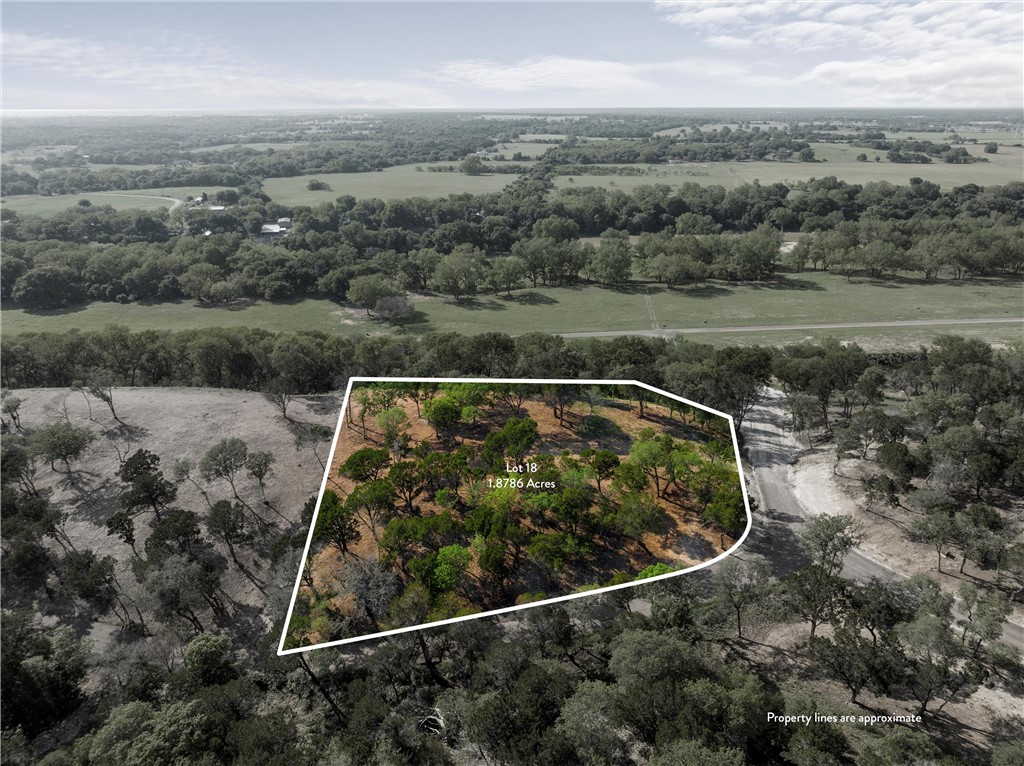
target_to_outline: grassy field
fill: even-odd
[[[64,331],[75,328],[85,331],[100,329],[110,324],[124,324],[135,330],[173,330],[243,326],[274,331],[319,330],[336,334],[394,331],[385,325],[355,319],[355,313],[344,310],[331,301],[308,299],[293,303],[272,303],[261,301],[230,306],[201,306],[189,301],[143,305],[96,302],[66,310],[34,311],[30,312],[20,309],[3,309],[0,315],[3,336],[9,336],[28,331]]]
[[[519,176],[512,174],[488,174],[470,176],[457,172],[429,172],[424,169],[432,163],[390,167],[380,172],[359,173],[315,174],[299,177],[266,179],[263,190],[276,202],[286,205],[316,205],[325,201],[332,202],[340,195],[350,194],[358,198],[400,199],[417,196],[439,198],[455,193],[470,193],[479,194],[499,191]],[[311,178],[329,183],[333,191],[310,191],[305,187]],[[442,166],[455,165],[459,163],[433,163]],[[424,167],[418,172],[415,167]]]
[[[763,183],[790,182],[833,175],[850,183],[863,184],[872,181],[886,181],[905,186],[913,176],[936,182],[945,190],[972,182],[983,186],[1020,181],[1024,167],[1024,147],[1001,146],[998,155],[984,155],[982,145],[966,147],[970,153],[989,158],[989,162],[959,165],[936,162],[925,165],[896,164],[886,161],[882,152],[882,162],[856,162],[856,156],[864,151],[872,160],[875,153],[843,144],[812,144],[819,163],[753,161],[710,163],[695,163],[684,165],[630,165],[646,170],[644,176],[574,176],[571,183],[565,175],[555,178],[555,187],[601,186],[629,191],[641,185],[656,183],[678,186],[689,181],[707,185],[716,184],[731,188],[757,180]]]
[[[276,150],[293,148],[306,145],[309,142],[289,142],[271,143],[264,142],[260,143],[232,144],[224,144],[207,146],[190,149],[189,151],[196,153],[207,152],[215,152],[238,147],[261,151],[272,149]]]
[[[960,283],[926,283],[916,280],[882,282],[858,278],[848,281],[842,276],[821,272],[805,272],[800,274],[779,274],[774,283],[730,286],[716,282],[703,287],[678,290],[652,287],[650,297],[657,323],[668,327],[727,326],[850,322],[1023,316],[1021,282],[983,280]]]
[[[45,216],[57,214],[77,205],[79,200],[88,199],[93,206],[110,205],[117,209],[153,209],[170,207],[173,202],[163,197],[169,197],[183,200],[188,196],[198,197],[204,191],[211,195],[229,187],[173,187],[154,189],[128,190],[121,192],[90,192],[77,194],[48,196],[30,195],[9,196],[0,200],[0,206],[14,210],[20,213]]]
[[[969,140],[974,138],[980,142],[996,141],[998,143],[1021,143],[1024,139],[1024,135],[1010,131],[993,130],[989,131],[976,131],[966,130],[964,131],[953,131],[962,138]],[[904,131],[885,131],[886,137],[890,139],[908,139],[929,140],[935,143],[946,143],[949,136],[939,133]]]
[[[509,158],[518,151],[528,158],[537,158],[556,145],[550,144],[525,141],[519,141],[517,142],[507,142],[501,143],[492,148],[491,151],[497,151]]]
[[[779,275],[773,283],[742,285],[718,283],[674,291],[658,285],[636,285],[615,290],[590,285],[568,288],[524,288],[508,296],[481,295],[455,304],[436,296],[414,297],[415,315],[396,328],[329,301],[309,299],[290,303],[249,302],[233,306],[199,306],[189,301],[147,305],[98,302],[62,311],[28,311],[10,308],[2,310],[2,331],[7,336],[27,331],[93,330],[117,322],[139,329],[189,329],[206,327],[251,326],[279,332],[313,328],[336,334],[457,332],[471,334],[492,331],[520,334],[534,331],[563,332],[739,327],[806,324],[1022,317],[1021,283],[992,280],[931,284],[913,280],[877,282],[818,272]],[[789,331],[693,334],[686,337],[714,342],[777,342],[778,338],[798,339],[814,333],[858,338],[875,337],[912,347],[942,331],[1008,341],[1021,336],[1019,325],[954,325],[904,328],[859,328],[847,330]]]

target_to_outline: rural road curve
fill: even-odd
[[[677,328],[667,328],[647,330],[627,330],[554,333],[565,338],[579,338],[629,336],[667,337],[689,334],[736,333],[786,331],[875,328],[919,327],[930,326],[1021,323],[1024,328],[1024,318],[996,318],[948,319],[895,320],[880,322],[861,322],[773,325]]]
[[[797,543],[796,533],[808,513],[792,491],[789,474],[803,448],[796,442],[787,426],[783,392],[768,388],[766,398],[750,412],[744,421],[743,430],[752,474],[750,478],[759,497],[761,511],[756,515],[748,543],[753,541],[752,549],[767,559],[777,574],[783,575],[801,566],[801,552]],[[876,578],[891,581],[905,579],[904,575],[854,549],[847,555],[844,562],[843,575],[850,579],[864,581]],[[1003,640],[1020,651],[1024,651],[1024,626],[1010,621],[1004,623]],[[785,527],[781,536],[776,530],[779,522]]]

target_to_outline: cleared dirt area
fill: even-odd
[[[72,462],[72,483],[59,462],[56,471],[40,460],[35,484],[55,506],[70,512],[64,528],[78,550],[92,549],[98,556],[111,556],[117,561],[117,579],[125,587],[135,582],[130,566],[134,558],[131,548],[119,538],[107,534],[105,520],[119,509],[118,496],[123,487],[116,474],[122,457],[144,448],[161,457],[159,467],[170,480],[176,460],[187,459],[195,466],[208,449],[224,438],[244,439],[250,451],[270,451],[276,458],[266,482],[266,505],[256,481],[242,474],[236,481],[240,495],[271,527],[250,546],[236,548],[243,564],[252,565],[256,558],[265,558],[269,544],[284,531],[298,526],[304,501],[318,492],[329,447],[329,441],[297,441],[296,435],[309,423],[333,429],[341,403],[337,396],[303,397],[291,403],[288,414],[294,421],[285,420],[280,411],[259,393],[205,388],[120,388],[113,391],[113,403],[121,422],[116,421],[103,403],[68,389],[30,389],[13,392],[23,400],[19,413],[26,434],[64,419],[77,427],[87,428],[97,436],[80,460]],[[255,638],[284,615],[274,612],[278,601],[261,592],[230,560],[225,546],[207,535],[204,524],[210,502],[232,499],[232,490],[225,480],[204,481],[194,467],[191,475],[198,485],[186,480],[177,485],[178,495],[173,505],[199,514],[203,540],[213,545],[229,561],[221,585],[233,620],[248,621]],[[105,623],[92,629],[95,652],[102,653],[114,634]],[[136,549],[143,554],[150,513],[136,521]],[[60,605],[40,603],[39,610],[51,615]],[[114,627],[117,623],[111,614],[104,620]],[[265,562],[249,568],[263,572]]]
[[[638,541],[608,530],[593,539],[590,553],[569,559],[557,573],[545,572],[523,552],[507,583],[500,590],[489,583],[477,560],[471,562],[458,592],[475,609],[493,609],[512,605],[524,594],[544,593],[549,597],[606,584],[617,572],[632,577],[657,562],[681,569],[715,557],[734,543],[734,539],[714,529],[700,517],[701,505],[694,498],[674,489],[658,498],[651,483],[648,492],[662,511],[658,527],[643,534]],[[564,411],[562,423],[539,395],[522,403],[521,414],[536,421],[538,437],[525,460],[535,460],[540,454],[575,460],[588,448],[609,450],[622,460],[628,459],[631,446],[645,428],[692,443],[700,450],[709,436],[691,422],[686,422],[661,405],[647,404],[644,420],[639,418],[636,403],[607,399],[594,408],[579,402]],[[476,423],[460,428],[455,436],[442,440],[410,399],[403,398],[395,402],[409,420],[405,430],[410,445],[428,443],[436,454],[467,447],[479,456],[486,436],[501,429],[511,415],[500,406],[482,409]],[[377,542],[384,532],[383,524],[372,529],[365,519],[359,516],[360,540],[349,544],[347,556],[333,543],[311,551],[313,584],[319,594],[333,592],[348,563],[380,559]],[[347,410],[332,460],[327,485],[343,499],[351,496],[358,483],[339,474],[344,463],[360,449],[387,447],[373,417],[360,418],[361,406],[353,401]],[[459,524],[464,523],[476,493],[485,491],[487,479],[467,478],[459,491],[463,497],[452,510]],[[541,521],[518,510],[514,520],[528,536],[552,533],[551,520]],[[415,516],[432,517],[445,511],[433,492],[426,491],[415,500]],[[580,435],[582,420],[592,416],[602,420],[602,434],[585,437]],[[332,606],[341,616],[349,616],[355,609],[349,598],[332,598]],[[606,478],[601,491],[591,478],[594,504],[609,495],[611,480]],[[303,585],[299,598],[311,599],[312,592]],[[530,490],[525,490],[516,504],[525,503]],[[589,513],[597,515],[596,504]],[[324,636],[307,636],[324,641]]]
[[[799,458],[788,470],[788,480],[794,495],[808,513],[844,514],[854,517],[863,526],[864,538],[858,549],[871,559],[906,576],[922,572],[937,579],[945,591],[954,592],[963,581],[979,586],[997,587],[998,578],[994,570],[986,570],[969,561],[964,566],[963,573],[958,572],[962,561],[960,551],[947,551],[942,558],[942,574],[938,570],[938,556],[933,546],[913,541],[910,536],[910,528],[923,513],[903,507],[891,507],[881,500],[868,497],[860,481],[871,473],[870,464],[856,459],[843,459],[834,474],[835,456],[834,444],[807,447],[799,453]],[[992,498],[1008,522],[1024,513],[1024,502],[1009,497]],[[1015,603],[1012,620],[1019,623],[1024,619],[1024,606]],[[917,480],[920,489],[925,487],[925,482]]]
[[[734,642],[732,650],[760,674],[778,683],[788,699],[791,695],[806,695],[814,700],[823,715],[886,716],[907,716],[917,714],[918,703],[912,699],[897,699],[873,694],[866,689],[861,692],[856,703],[850,703],[848,689],[840,682],[826,677],[809,658],[805,646],[809,632],[809,624],[792,623],[765,627],[751,640]],[[924,732],[942,742],[947,741],[956,749],[964,749],[980,763],[986,763],[994,743],[1006,740],[1009,733],[1024,731],[1024,717],[1018,712],[1020,699],[1019,682],[1011,678],[993,677],[965,700],[949,702],[938,714],[927,717],[920,723],[906,724],[911,730]],[[857,752],[864,744],[888,733],[892,727],[886,724],[837,724]],[[818,635],[830,638],[832,629],[826,625],[818,629]],[[938,700],[929,706],[929,711],[936,711],[943,702]]]

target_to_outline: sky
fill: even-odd
[[[1024,3],[1018,2],[760,2],[438,2],[314,3],[284,2],[2,3],[2,110],[231,110],[420,108],[425,109],[513,109],[767,107],[1021,108],[1024,89]]]

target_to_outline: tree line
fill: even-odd
[[[606,285],[630,282],[634,264],[647,276],[673,286],[707,279],[758,280],[771,276],[779,260],[778,236],[771,231],[799,228],[810,234],[781,260],[798,271],[807,266],[882,279],[917,270],[926,278],[1018,274],[1022,265],[1021,224],[1024,183],[998,187],[958,187],[946,195],[933,183],[914,178],[907,188],[885,184],[849,185],[831,178],[808,182],[794,195],[784,184],[751,184],[732,190],[689,183],[675,190],[667,186],[641,187],[631,195],[599,189],[564,189],[548,199],[549,177],[536,169],[501,193],[482,197],[458,194],[437,202],[419,198],[388,202],[342,197],[314,208],[286,208],[271,202],[257,187],[219,192],[214,197],[232,205],[227,210],[192,210],[179,225],[162,214],[81,205],[51,219],[4,212],[3,296],[30,307],[61,307],[87,300],[129,301],[190,299],[215,302],[247,297],[273,300],[309,296],[346,300],[352,281],[377,275],[393,292],[433,290],[456,299],[479,292],[506,292],[527,284],[576,284],[581,278]],[[277,245],[260,245],[251,239],[266,219],[293,215],[293,234]],[[591,234],[602,235],[596,249],[576,239]],[[645,237],[634,247],[625,237],[638,231]]]

